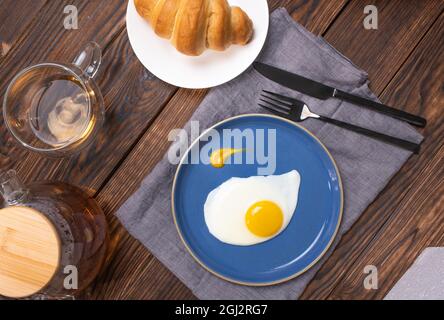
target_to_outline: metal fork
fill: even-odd
[[[387,143],[403,148],[418,154],[420,150],[420,144],[401,139],[374,131],[348,123],[313,113],[303,101],[265,90],[264,89],[259,100],[263,103],[258,103],[259,106],[275,114],[293,121],[298,122],[304,121],[308,118],[314,118],[337,126],[378,140]]]

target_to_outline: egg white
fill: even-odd
[[[219,240],[225,243],[236,245],[245,246],[256,244],[266,241],[276,236],[286,228],[290,221],[293,215],[297,205],[300,182],[300,174],[295,169],[282,175],[260,176],[253,176],[246,178],[232,177],[210,192],[204,205],[204,211],[205,221],[210,233]],[[283,213],[283,223],[281,228],[277,233],[270,237],[260,237],[255,235],[248,230],[245,221],[245,216],[249,208],[255,203],[264,200],[268,200],[273,202],[279,206]]]

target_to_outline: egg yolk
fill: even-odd
[[[236,153],[244,151],[242,150],[244,149],[223,148],[222,149],[218,149],[212,152],[211,156],[210,157],[210,162],[212,166],[216,168],[220,168],[224,167],[226,159]]]
[[[248,210],[245,217],[246,225],[250,232],[257,236],[262,237],[269,237],[277,233],[281,228],[283,224],[283,213],[281,209],[278,205],[273,202],[266,200],[254,203]]]

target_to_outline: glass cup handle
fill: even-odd
[[[83,71],[89,78],[93,78],[96,74],[101,64],[102,60],[102,52],[100,46],[95,42],[89,42],[85,47],[78,55],[74,60],[73,63]]]

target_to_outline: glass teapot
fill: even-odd
[[[51,183],[47,182],[35,183],[25,187],[18,178],[15,171],[11,170],[0,175],[0,192],[6,204],[0,211],[0,295],[9,298],[48,299],[63,299],[75,297],[91,283],[99,272],[105,261],[108,247],[108,231],[105,217],[97,202],[78,188],[61,182]]]

